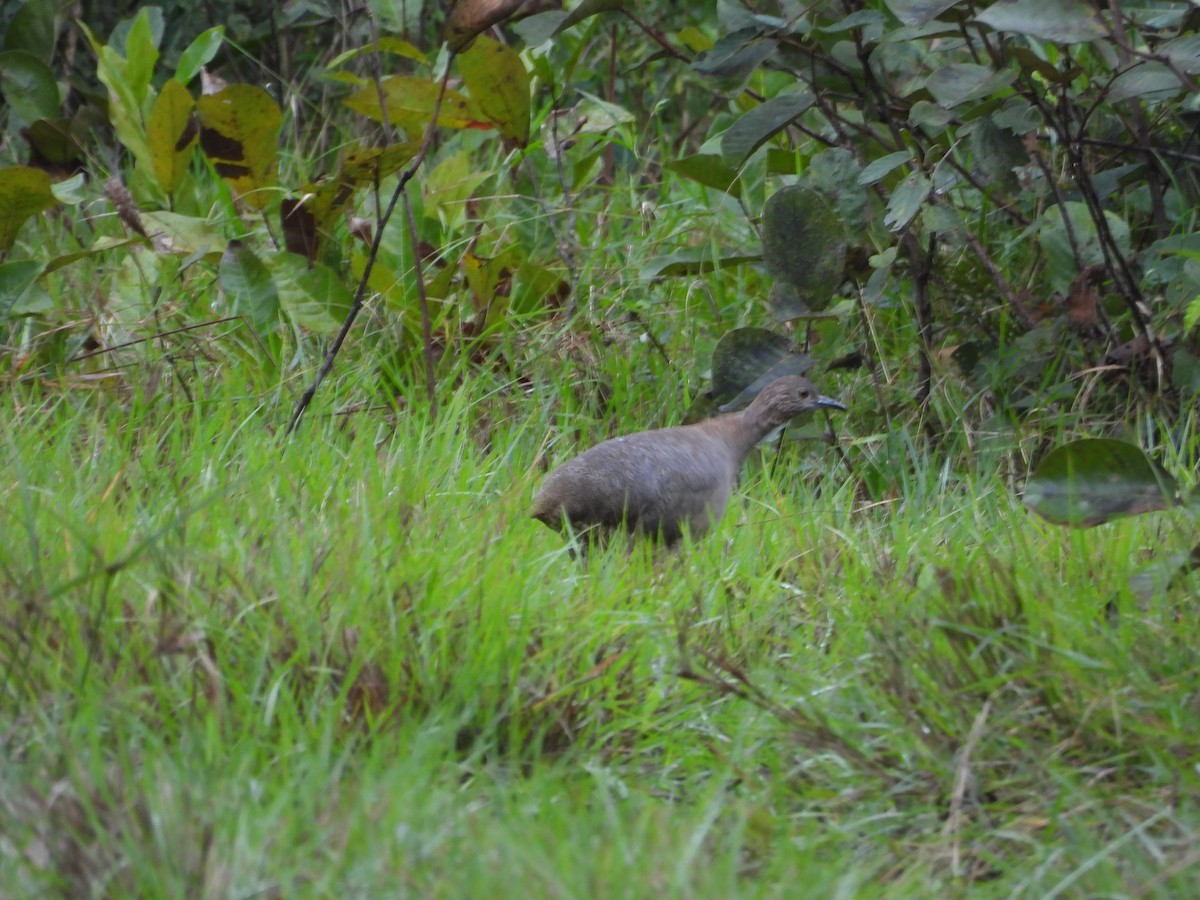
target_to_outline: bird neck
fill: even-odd
[[[712,419],[703,424],[720,437],[731,449],[740,463],[752,449],[780,424],[763,409],[753,404],[747,408]]]

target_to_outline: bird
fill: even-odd
[[[620,529],[658,539],[667,546],[677,543],[686,529],[695,538],[703,535],[721,519],[746,456],[756,444],[797,415],[820,408],[846,410],[841,402],[820,394],[808,378],[798,375],[786,375],[772,381],[743,409],[692,424],[638,432],[604,441],[562,464],[543,479],[530,515],[556,531],[564,530],[603,543]]]

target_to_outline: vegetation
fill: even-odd
[[[473,895],[509,882],[534,895],[1188,895],[1195,889],[1198,839],[1195,495],[1198,302],[1189,95],[1195,88],[1195,15],[1187,4],[919,2],[631,5],[593,0],[569,5],[461,1],[443,18],[435,4],[373,4],[345,19],[296,3],[263,24],[232,1],[215,28],[191,9],[26,3],[4,3],[0,191],[0,374],[5,478],[0,483],[0,882],[12,896]],[[834,425],[804,423],[754,461],[718,530],[672,554],[612,546],[578,565],[559,537],[527,517],[543,471],[584,445],[740,400],[778,372],[805,370],[852,409]]]

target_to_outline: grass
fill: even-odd
[[[449,391],[435,423],[417,408],[322,415],[315,406],[298,439],[285,445],[267,427],[284,419],[283,393],[236,366],[191,384],[192,404],[177,394],[18,387],[3,394],[5,476],[0,501],[9,518],[0,563],[3,646],[0,879],[11,896],[472,896],[510,883],[531,896],[930,896],[1186,895],[1198,857],[1195,604],[1179,591],[1140,603],[1123,585],[1137,563],[1195,542],[1185,520],[1150,516],[1079,533],[1052,529],[1028,515],[996,473],[916,457],[890,467],[894,489],[871,503],[835,456],[810,443],[756,460],[718,533],[670,558],[612,547],[579,568],[556,536],[525,516],[541,467],[608,433],[613,422],[547,379],[534,379],[533,396],[481,377]],[[618,400],[649,418],[679,413],[670,379],[638,380],[620,366],[604,377]],[[856,468],[919,444],[856,438],[855,411],[838,426]],[[323,399],[365,391],[368,370],[351,368]]]

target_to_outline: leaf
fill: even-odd
[[[795,286],[787,282],[777,281],[772,285],[768,294],[767,305],[774,319],[781,323],[799,320],[813,320],[837,318],[836,314],[828,311],[814,313],[804,301]]]
[[[15,120],[9,123],[10,130],[16,124],[27,124],[42,119],[49,119],[58,115],[60,107],[59,90],[53,74],[49,67],[32,54],[21,50],[0,51],[0,85],[3,89],[4,98]]]
[[[912,153],[906,150],[891,153],[873,161],[863,169],[857,180],[860,185],[871,185],[881,180],[889,173],[912,159]]]
[[[159,57],[158,45],[163,29],[162,11],[157,7],[148,6],[142,8],[133,20],[125,38],[125,62],[123,75],[135,101],[139,114],[150,93],[154,69]],[[115,30],[110,39],[111,48],[119,38],[119,32]]]
[[[1095,223],[1086,204],[1080,201],[1069,201],[1065,204],[1080,258],[1076,259],[1071,240],[1063,221],[1062,211],[1058,205],[1050,206],[1036,224],[1039,242],[1048,261],[1047,271],[1052,288],[1064,294],[1078,273],[1089,266],[1105,263],[1106,258]],[[1105,216],[1109,230],[1121,253],[1127,256],[1131,251],[1131,234],[1129,225],[1114,212],[1106,210]]]
[[[1184,320],[1184,331],[1190,333],[1200,321],[1200,294],[1199,294],[1191,300],[1186,310]]]
[[[476,108],[482,111],[487,120],[496,126],[502,135],[524,149],[528,145],[530,133],[530,77],[516,50],[485,36],[480,36],[466,53],[461,54],[458,61],[460,73]]]
[[[39,169],[21,166],[11,166],[0,169],[0,253],[6,252],[12,247],[17,233],[23,223],[31,217],[37,215],[55,204],[49,174]]]
[[[7,322],[18,308],[22,298],[40,275],[43,268],[42,263],[34,260],[15,260],[0,264],[0,323]]]
[[[231,241],[222,255],[218,271],[218,281],[225,295],[230,314],[245,316],[259,334],[267,334],[279,324],[280,298],[271,270],[250,248],[236,240]]]
[[[289,253],[278,253],[270,256],[264,261],[272,276],[283,312],[294,324],[320,334],[331,335],[337,332],[353,301],[349,290],[333,271],[320,264],[310,265],[304,257]]]
[[[156,99],[147,123],[147,140],[155,174],[162,189],[169,194],[175,193],[188,169],[192,155],[192,148],[198,133],[191,114],[195,104],[189,92],[179,81],[167,80]]]
[[[750,154],[772,137],[781,131],[813,105],[816,97],[808,91],[802,91],[777,96],[751,109],[734,122],[723,134],[721,140],[722,155],[732,166],[740,166]]]
[[[1130,99],[1157,100],[1169,100],[1183,90],[1184,86],[1177,75],[1165,64],[1155,61],[1144,61],[1135,67],[1123,72],[1112,81],[1106,98],[1112,103]]]
[[[793,285],[807,305],[814,310],[824,310],[842,281],[846,246],[843,226],[834,206],[822,193],[804,185],[791,185],[778,191],[769,198],[764,208],[762,232],[763,258],[769,273],[775,278]]]
[[[795,342],[775,332],[761,328],[745,327],[729,331],[720,338],[712,353],[712,398],[719,406],[733,408],[747,395],[754,396],[766,383],[785,374],[802,374],[812,367],[812,357],[801,351]]]
[[[425,65],[430,64],[426,55],[411,43],[400,38],[389,36],[383,36],[377,41],[373,41],[339,54],[326,64],[326,70],[334,69],[359,56],[377,52],[390,54],[406,58]]]
[[[889,201],[884,221],[885,225],[894,231],[901,231],[912,221],[928,197],[932,187],[930,180],[923,172],[916,171],[909,174],[894,191]]]
[[[441,88],[438,82],[415,76],[400,75],[387,78],[381,84],[387,109],[387,118],[392,125],[402,128],[410,137],[417,135],[431,118]],[[437,125],[453,129],[472,128],[489,129],[494,126],[485,120],[464,95],[448,88],[442,98]],[[368,85],[343,100],[346,106],[375,121],[382,122],[384,118],[379,103],[379,92],[375,85]]]
[[[1065,44],[1083,43],[1107,36],[1108,31],[1097,11],[1082,0],[998,0],[975,19],[999,31],[1016,33]]]
[[[956,5],[960,0],[886,0],[886,5],[904,25],[922,25],[935,19],[944,11]]]
[[[558,30],[560,31],[573,26],[587,18],[604,12],[619,11],[624,5],[625,0],[583,0],[577,7],[570,12]]]
[[[739,175],[735,169],[726,164],[721,155],[697,153],[680,159],[667,162],[665,167],[691,180],[708,187],[723,191],[734,197],[741,197],[742,187]]]
[[[216,93],[202,95],[195,105],[201,124],[200,141],[202,149],[213,163],[217,173],[227,181],[238,196],[252,208],[263,209],[271,196],[265,189],[275,184],[278,135],[283,116],[275,100],[264,89],[248,84],[231,84]]]
[[[665,256],[652,259],[643,265],[639,272],[639,277],[643,279],[668,276],[682,276],[708,273],[718,268],[723,268],[761,260],[761,255],[732,251],[721,251],[714,260],[712,248],[703,246],[681,251]]]
[[[990,67],[967,63],[940,65],[926,79],[926,87],[940,106],[950,109],[963,103],[992,95],[1011,84],[1017,78],[1017,71],[1009,69],[994,72]]]
[[[48,274],[74,262],[100,253],[115,249],[123,249],[132,245],[145,243],[146,239],[138,235],[128,237],[100,236],[87,248],[56,256],[45,265],[44,274]]]
[[[204,218],[184,215],[168,211],[155,210],[142,212],[142,219],[148,235],[157,251],[178,256],[202,256],[218,252],[225,246],[225,241],[215,225]]]
[[[1078,527],[1091,527],[1117,518],[1168,508],[1176,503],[1176,481],[1133,444],[1110,439],[1082,439],[1063,445],[1046,456],[1026,484],[1024,503],[1052,523]]]
[[[493,174],[488,171],[473,169],[469,153],[461,152],[447,156],[428,173],[425,182],[424,216],[432,220],[440,221],[449,233],[460,231],[466,223],[467,205],[475,189]]]
[[[563,27],[562,23],[566,20],[568,13],[561,10],[550,10],[531,16],[513,24],[512,28],[528,48],[536,48],[546,43],[558,33]]]
[[[722,37],[705,53],[692,62],[693,68],[702,74],[739,79],[747,76],[776,50],[776,39],[764,35],[759,28],[746,28]]]
[[[1186,577],[1200,568],[1200,544],[1189,551],[1180,551],[1155,560],[1134,572],[1129,578],[1129,588],[1141,601],[1148,602],[1155,597],[1163,594],[1174,586],[1182,584]]]
[[[224,38],[224,26],[220,25],[208,29],[200,34],[181,54],[173,78],[178,83],[185,86],[198,74],[201,69],[211,61],[219,50]]]
[[[14,8],[6,7],[5,14],[8,18],[4,28],[0,28],[0,50],[21,50],[32,54],[43,63],[50,64],[53,59],[58,33],[60,15],[66,5],[60,0],[27,0]]]

